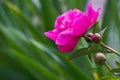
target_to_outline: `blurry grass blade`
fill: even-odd
[[[41,8],[44,22],[45,28],[45,30],[50,30],[52,26],[53,29],[54,18],[55,18],[53,14],[52,9],[51,10],[52,6],[50,0],[40,0],[41,6],[43,8]]]
[[[58,14],[62,14],[61,6],[60,1],[61,0],[52,0],[53,5],[56,10],[56,11]]]
[[[67,10],[76,8],[81,9],[79,10],[84,11],[86,6],[87,0],[82,1],[84,0],[65,0],[67,5],[67,9],[69,9]]]
[[[111,27],[111,24],[113,19],[112,18],[114,17],[110,15],[113,15],[113,13],[112,13],[113,11],[111,11],[112,7],[111,6],[110,0],[107,0],[107,2],[105,6],[105,9],[103,14],[103,19],[101,20],[102,21],[102,27],[101,28],[101,30],[104,29],[107,26],[106,34],[103,36],[103,39],[102,39],[104,42],[107,42],[108,39],[108,35]],[[110,16],[111,16],[111,17]]]
[[[120,18],[119,13],[120,15],[119,8],[119,2],[120,4],[119,0],[114,0],[116,1],[110,0],[111,2],[111,6],[113,7],[111,7],[113,15],[113,20],[115,24],[115,26],[113,26],[117,29],[116,32],[117,30],[116,34],[117,34],[119,39],[120,39],[119,35],[120,37],[120,27],[119,29],[120,25]],[[119,47],[120,47],[120,46],[119,45]]]
[[[120,77],[112,76],[105,76],[100,79],[101,80],[119,80],[120,78]]]
[[[29,19],[18,9],[20,8],[18,8],[10,2],[6,1],[6,4],[8,7],[10,9],[18,15],[23,21],[27,26],[26,26],[32,33],[32,35],[35,35],[33,36],[41,41],[43,38],[40,39],[40,37],[44,37],[39,35],[42,35],[40,34],[39,33],[35,27],[34,25],[33,27],[33,25]]]
[[[113,15],[111,11],[111,5],[110,0],[108,0],[105,6],[105,10],[103,16],[102,24],[102,28],[100,29],[104,29],[105,27],[105,26],[109,26],[111,22],[112,18],[112,17],[109,16]],[[109,28],[110,27],[108,27],[108,28]]]
[[[65,0],[67,5],[67,10],[72,9],[70,8],[75,8],[75,1],[73,0]]]
[[[21,61],[27,64],[29,65],[27,66],[30,66],[34,68],[39,71],[39,72],[50,80],[54,80],[52,79],[57,80],[58,80],[57,76],[51,72],[46,68],[32,59],[31,59],[28,57],[12,49],[11,52],[12,50],[12,55],[13,55],[19,59]],[[48,76],[48,74],[49,74],[49,75]]]
[[[80,70],[75,65],[73,65],[73,63],[70,62],[68,62],[68,60],[65,59],[65,57],[62,57],[62,56],[58,56],[55,54],[50,50],[47,47],[44,47],[45,46],[38,42],[34,40],[31,40],[31,41],[35,46],[47,53],[50,56],[54,59],[60,64],[60,66],[62,66],[63,67],[63,70],[65,68],[68,68],[64,70],[67,70],[68,72],[71,72],[71,75],[73,75],[74,73],[76,73],[76,76],[72,76],[75,77],[76,80],[79,77],[80,74],[81,76],[80,79],[88,79],[88,77]],[[61,58],[63,59],[61,60]],[[69,68],[71,68],[69,69]],[[59,58],[60,57],[60,58]],[[62,62],[63,61],[63,62]],[[78,75],[77,75],[78,74]]]
[[[34,40],[31,40],[32,43],[37,47],[45,52],[58,62],[61,63],[61,61],[57,55],[56,55],[50,50],[46,47],[40,43]]]
[[[115,68],[110,71],[117,73],[120,73],[120,68]]]
[[[114,0],[109,0],[111,1],[112,9],[113,14],[115,23],[116,23],[116,26],[119,30],[120,22],[119,9],[119,4],[118,0],[112,1]]]
[[[3,21],[1,22],[12,26],[12,24],[10,20],[7,15],[7,14],[4,9],[4,5],[2,6],[0,6],[0,19]]]

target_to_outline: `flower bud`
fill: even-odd
[[[96,63],[100,65],[104,64],[104,63],[106,60],[106,56],[102,53],[97,53],[96,55],[95,53],[94,59]]]
[[[95,42],[100,42],[102,38],[100,34],[98,33],[96,33],[92,35],[92,40]]]
[[[90,37],[94,34],[92,33],[88,33],[87,36]]]
[[[95,42],[96,43],[100,42],[102,38],[101,35],[99,33],[89,33],[86,36],[89,37],[90,39],[87,38],[86,39],[88,42]],[[91,40],[90,39],[91,39]]]
[[[86,34],[87,37],[85,37],[85,38],[87,42],[92,42],[92,35],[93,35],[93,33],[88,33],[88,34]],[[90,37],[88,38],[88,37]]]

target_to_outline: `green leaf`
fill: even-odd
[[[79,49],[74,52],[73,53],[69,58],[70,60],[74,58],[82,56],[88,54],[89,48],[81,48]]]
[[[120,62],[116,61],[115,60],[116,66],[120,68]]]
[[[120,77],[112,76],[105,76],[100,79],[102,80],[120,80]]]
[[[98,32],[99,28],[99,21],[98,21],[88,30],[92,30],[93,32],[94,33]]]
[[[81,57],[79,56],[89,55],[88,58],[89,56],[90,61],[92,58],[90,57],[90,53],[91,54],[94,53],[94,54],[98,52],[104,52],[104,53],[109,51],[102,49],[104,48],[101,48],[99,44],[94,44],[93,42],[92,46],[91,46],[88,48],[81,48],[77,50],[74,52],[73,53],[69,58],[70,60],[74,58]]]
[[[91,62],[93,62],[92,57],[92,55],[90,54],[88,54],[88,57]]]
[[[94,43],[93,42],[89,50],[89,53],[95,53],[99,52],[108,53],[110,51],[108,51],[101,46],[101,45]]]
[[[113,72],[120,73],[120,68],[115,68],[111,70]]]

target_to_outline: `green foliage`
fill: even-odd
[[[116,66],[119,68],[120,68],[120,64],[117,60],[116,62]]]
[[[54,28],[54,22],[57,16],[64,12],[66,10],[73,8],[78,8],[84,11],[87,3],[87,0],[3,0],[1,1],[0,2],[0,79],[3,80],[91,80],[98,79],[92,75],[96,74],[100,79],[100,74],[104,74],[109,75],[106,73],[102,72],[102,73],[97,71],[98,69],[92,71],[86,70],[83,69],[93,67],[96,65],[92,64],[90,66],[89,60],[84,56],[80,57],[78,62],[77,59],[73,60],[68,60],[69,54],[64,54],[57,50],[56,46],[52,41],[47,39],[44,35],[44,32]],[[118,45],[119,41],[117,42],[112,42],[107,39],[112,39],[110,38],[115,35],[118,37],[120,36],[119,31],[120,33],[119,28],[120,24],[119,23],[118,10],[117,0],[113,1],[112,0],[108,0],[106,7],[105,13],[103,15],[102,29],[106,26],[107,26],[107,30],[104,38],[103,41],[109,44],[116,45]],[[87,52],[88,48],[83,48],[71,54],[75,54],[75,58],[77,56],[83,55],[89,53]],[[113,32],[115,33],[111,35],[111,37],[108,37],[112,27],[113,26],[118,30]],[[93,48],[90,53],[94,53],[97,51],[102,51],[95,48]],[[84,41],[79,44],[87,44]],[[110,6],[112,6],[112,10],[109,10]],[[84,47],[84,45],[80,45],[79,47]],[[102,80],[106,80],[108,79],[102,78]],[[81,63],[82,64],[78,65],[80,61]],[[115,15],[113,16],[109,16],[113,14]],[[107,72],[106,68],[104,72]],[[111,79],[112,80],[112,76]]]
[[[120,63],[116,61],[116,64],[117,68],[113,68],[111,71],[116,73],[120,73]]]
[[[110,76],[106,76],[101,79],[102,80],[119,80],[120,78],[120,77],[114,77]]]
[[[71,54],[69,58],[70,60],[81,56],[88,55],[88,56],[91,61],[91,57],[90,57],[92,54],[96,54],[97,52],[108,53],[110,52],[106,50],[108,49],[106,49],[99,45],[99,43],[90,43],[88,47],[86,48],[82,48],[78,49],[72,53],[72,56]]]
[[[89,48],[81,48],[79,49],[74,52],[73,53],[69,58],[70,59],[71,59],[85,55],[89,54]]]

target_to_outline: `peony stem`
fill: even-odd
[[[106,61],[105,63],[104,63],[107,68],[111,71],[112,69],[107,63]],[[117,75],[113,72],[111,73],[115,76]]]
[[[120,56],[120,53],[117,51],[104,44],[103,42],[100,42],[101,45],[109,50],[119,56]]]

